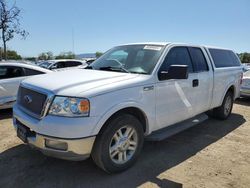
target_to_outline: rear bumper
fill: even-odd
[[[240,91],[240,96],[245,97],[250,97],[250,88],[241,88]]]
[[[39,134],[33,131],[33,132],[32,136],[27,137],[27,144],[31,146],[31,147],[39,150],[45,155],[57,158],[68,160],[78,161],[83,160],[89,157],[91,153],[93,145],[95,140],[95,136],[84,138],[71,139],[59,138],[52,137]],[[17,130],[17,122],[15,118],[13,120],[14,126]]]

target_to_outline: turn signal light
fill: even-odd
[[[80,100],[79,109],[82,113],[87,112],[89,112],[90,108],[89,101],[87,100],[82,100],[81,102]]]

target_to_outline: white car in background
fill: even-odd
[[[249,70],[243,74],[243,78],[242,83],[241,90],[240,90],[242,98],[243,97],[250,97],[250,70]]]
[[[243,64],[243,71],[245,72],[250,70],[250,64]]]
[[[15,62],[1,62],[0,65],[0,109],[4,109],[11,108],[16,100],[16,97],[19,86],[22,80],[23,80],[28,77],[35,75],[48,73],[52,71],[33,65]]]
[[[74,68],[83,68],[87,66],[88,65],[85,61],[72,59],[59,59],[57,60],[52,60],[44,61],[43,63],[39,64],[40,67],[45,68],[51,70],[61,69]]]

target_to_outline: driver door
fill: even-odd
[[[176,123],[192,117],[195,113],[194,109],[195,101],[196,96],[195,95],[196,88],[194,84],[195,80],[197,79],[197,75],[194,71],[193,64],[191,60],[189,52],[187,47],[183,46],[178,46],[176,47],[172,47],[168,53],[164,61],[161,66],[159,71],[168,71],[169,65],[187,65],[189,73],[188,79],[179,79],[181,80],[173,79],[167,80],[157,81],[156,86],[156,122],[157,126],[156,129],[164,128],[165,127]]]

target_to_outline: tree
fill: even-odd
[[[75,59],[75,54],[74,54],[71,52],[62,52],[57,56],[56,55],[55,59]]]
[[[41,60],[51,60],[55,57],[53,57],[53,53],[49,51],[48,52],[44,52],[40,54],[39,53],[38,59]]]
[[[18,54],[16,53],[18,52],[11,50],[7,50],[7,55],[8,59],[13,60],[20,60],[23,58]]]
[[[243,53],[239,54],[240,59],[242,63],[250,63],[250,53],[244,52],[246,53]]]
[[[35,62],[37,59],[36,57],[27,57],[25,58],[24,59],[24,60],[31,61]]]
[[[98,52],[98,50],[95,54],[97,59],[98,58],[103,54],[102,52]]]
[[[6,43],[12,39],[14,38],[15,34],[19,35],[24,39],[27,37],[28,33],[27,31],[23,30],[20,26],[20,13],[21,11],[14,3],[9,9],[5,0],[0,0],[0,30],[1,32],[0,37],[3,43],[3,54],[5,61],[7,58],[7,47]]]
[[[13,60],[21,60],[22,59],[21,55],[19,55],[16,51],[12,50],[6,50],[6,52],[8,59]],[[3,51],[1,47],[0,50],[0,57],[1,55],[2,53],[3,55]]]

